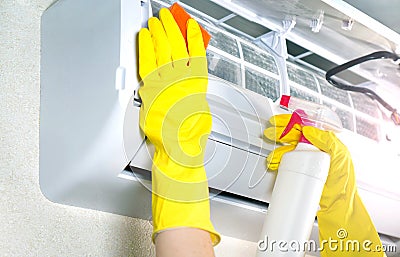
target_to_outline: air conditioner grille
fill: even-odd
[[[275,60],[269,52],[256,46],[251,40],[255,35],[247,35],[235,27],[229,25],[229,20],[216,20],[207,8],[193,8],[193,1],[188,0],[180,2],[190,14],[194,17],[209,31],[212,36],[207,53],[209,73],[238,86],[243,87],[274,100],[278,99],[280,93],[278,68]],[[335,88],[324,79],[324,71],[303,60],[299,60],[292,56],[288,62],[287,68],[291,95],[314,102],[326,104],[338,114],[345,128],[361,135],[377,141],[382,140],[380,130],[381,114],[376,103],[364,95],[351,93]],[[168,0],[152,0],[153,11],[156,15],[162,6],[168,7],[172,2]],[[297,51],[300,55],[309,52],[304,48],[288,41],[288,48],[291,54]],[[235,17],[231,11],[225,15]],[[185,5],[187,1],[189,5]]]

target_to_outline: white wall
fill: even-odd
[[[54,0],[0,0],[0,256],[116,256],[154,256],[154,248],[150,239],[152,226],[146,221],[51,203],[41,193],[39,187],[39,128],[40,78],[40,17],[43,12]],[[230,238],[223,238],[222,242],[216,249],[217,257],[254,256],[255,244]]]

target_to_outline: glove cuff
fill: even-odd
[[[153,193],[152,197],[153,229],[152,240],[154,241],[157,234],[166,230],[187,227],[202,229],[209,232],[213,246],[217,245],[220,241],[220,235],[215,229],[210,219],[210,207],[208,199],[196,202],[187,202],[185,203],[168,200]]]
[[[152,202],[153,224],[154,229],[153,236],[153,241],[156,234],[161,231],[172,228],[187,227],[199,228],[209,232],[214,246],[220,242],[220,236],[215,230],[210,220],[210,207],[209,200],[208,183],[204,166],[199,167],[183,166],[171,160],[163,149],[158,148],[154,154],[152,172]]]

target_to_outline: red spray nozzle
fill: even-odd
[[[282,133],[280,137],[280,139],[287,135],[294,126],[295,125],[297,124],[301,126],[308,125],[313,125],[311,124],[307,124],[311,122],[308,122],[301,117],[307,117],[306,113],[303,110],[299,109],[298,109],[294,111],[285,129]],[[299,142],[311,144],[303,135],[302,133],[299,139]]]

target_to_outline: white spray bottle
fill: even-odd
[[[306,250],[310,247],[317,247],[308,242],[315,218],[324,185],[328,175],[330,163],[330,156],[326,153],[321,151],[310,143],[303,135],[301,137],[297,146],[293,151],[284,154],[280,163],[276,180],[267,212],[265,221],[262,229],[261,238],[257,245],[257,257],[274,256],[297,257],[304,256]],[[296,124],[318,127],[325,130],[331,130],[337,132],[343,128],[340,120],[336,113],[324,106],[303,100],[288,96],[282,96],[280,104],[281,107],[292,112],[292,117],[281,137],[285,136],[292,128]]]

